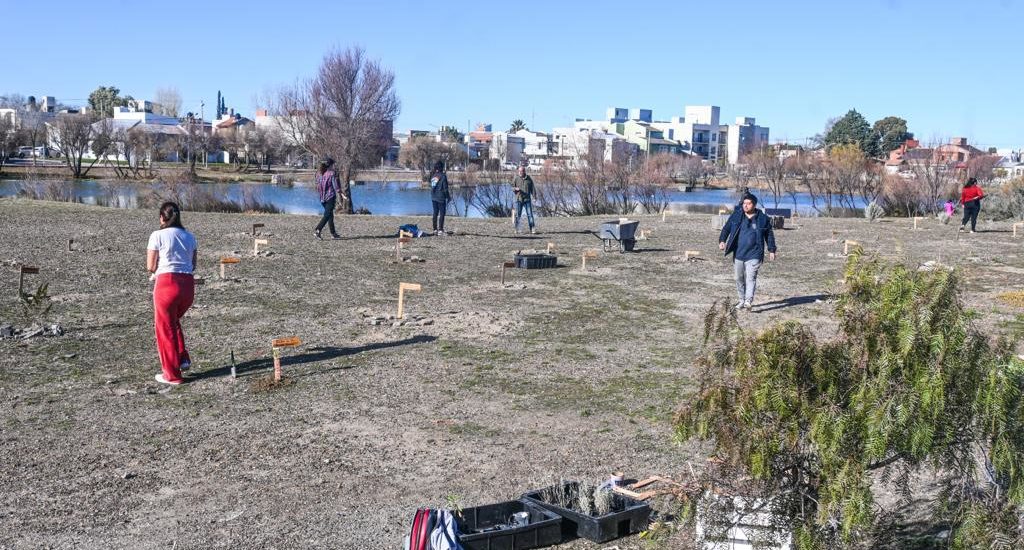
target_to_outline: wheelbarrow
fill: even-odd
[[[608,252],[618,248],[620,253],[634,250],[636,240],[635,236],[639,221],[632,221],[625,218],[619,218],[621,219],[602,223],[599,235],[603,242],[604,251]]]

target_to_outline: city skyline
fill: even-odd
[[[906,119],[916,137],[927,143],[961,135],[981,147],[1018,148],[1024,145],[1024,109],[1013,93],[1023,79],[1014,72],[1012,56],[1024,43],[1013,28],[1024,11],[1015,0],[983,1],[970,6],[951,1],[913,2],[886,0],[835,6],[803,1],[769,5],[753,2],[682,6],[661,2],[635,14],[610,2],[591,2],[585,7],[525,1],[509,7],[450,2],[441,7],[420,2],[394,2],[384,18],[379,6],[345,2],[334,5],[298,1],[282,16],[280,5],[268,2],[223,2],[217,11],[191,1],[179,3],[188,18],[155,7],[103,1],[87,13],[75,12],[70,2],[56,2],[46,22],[47,41],[32,40],[32,25],[15,25],[8,31],[15,43],[32,44],[9,61],[0,92],[55,96],[59,101],[81,105],[97,86],[112,85],[138,98],[151,99],[158,87],[175,86],[184,98],[182,111],[201,111],[211,119],[218,89],[231,106],[250,117],[273,88],[312,74],[328,49],[358,45],[395,72],[397,90],[404,106],[395,131],[452,125],[462,129],[486,121],[499,131],[518,118],[537,131],[570,125],[577,118],[601,119],[609,106],[650,108],[659,121],[682,115],[685,105],[718,105],[725,123],[746,115],[772,128],[772,140],[799,143],[823,131],[827,121],[855,108],[871,122],[892,114]],[[210,15],[199,26],[191,14]],[[81,62],[82,53],[93,53],[94,62]]]

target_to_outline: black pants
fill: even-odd
[[[333,236],[338,234],[337,233],[334,222],[334,213],[336,202],[336,197],[333,197],[327,201],[322,203],[324,210],[322,218],[316,227],[316,231],[321,231],[326,224]]]
[[[433,208],[432,221],[432,226],[434,231],[444,231],[444,224],[446,212],[446,202],[432,201]]]
[[[977,199],[964,204],[964,214],[961,226],[965,226],[969,220],[971,224],[971,231],[975,231],[977,219],[980,212],[980,203]]]

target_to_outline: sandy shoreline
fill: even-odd
[[[734,299],[731,264],[717,253],[717,235],[706,215],[642,216],[640,228],[654,231],[635,254],[602,253],[581,272],[581,251],[601,246],[592,233],[604,218],[540,219],[538,236],[515,238],[508,220],[448,218],[459,236],[416,239],[403,252],[425,261],[395,263],[394,234],[402,222],[429,226],[429,218],[366,216],[339,219],[340,242],[313,239],[314,216],[184,213],[184,223],[199,238],[202,285],[184,324],[195,364],[190,384],[166,390],[151,380],[158,370],[144,250],[156,213],[0,198],[0,324],[25,325],[16,296],[19,265],[39,266],[29,288],[45,281],[55,304],[49,317],[67,330],[63,337],[0,340],[0,464],[0,548],[307,548],[398,548],[415,508],[455,501],[466,507],[509,499],[562,478],[598,480],[619,469],[636,478],[654,474],[677,476],[705,460],[698,447],[674,443],[669,419],[690,387],[704,313],[715,299]],[[782,319],[803,319],[827,337],[834,328],[827,296],[842,275],[842,239],[858,240],[869,250],[914,264],[934,261],[963,267],[966,299],[991,333],[1021,325],[1022,312],[996,300],[997,293],[1019,289],[1024,259],[1008,223],[980,224],[981,233],[956,237],[955,228],[928,219],[914,232],[911,221],[809,218],[777,234],[781,259],[763,269],[756,311],[740,321],[751,330]],[[544,248],[551,241],[559,251],[559,269],[511,271],[505,289],[498,284],[500,264],[517,249]],[[284,370],[288,385],[267,390],[260,382],[270,371],[270,338],[298,335],[304,344],[285,353]],[[399,281],[421,283],[424,290],[408,297],[409,325],[371,324],[373,317],[394,315]],[[261,222],[271,255],[252,256],[251,224]],[[220,281],[216,261],[223,256],[241,257]],[[240,377],[229,377],[229,355],[234,350]],[[636,537],[616,542],[622,549],[642,547]],[[700,250],[701,261],[683,261],[685,250]],[[562,548],[599,548],[582,540]]]

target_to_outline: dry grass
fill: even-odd
[[[1024,308],[1024,291],[1010,291],[1012,292],[1007,292],[997,295],[997,299],[1013,307]]]

